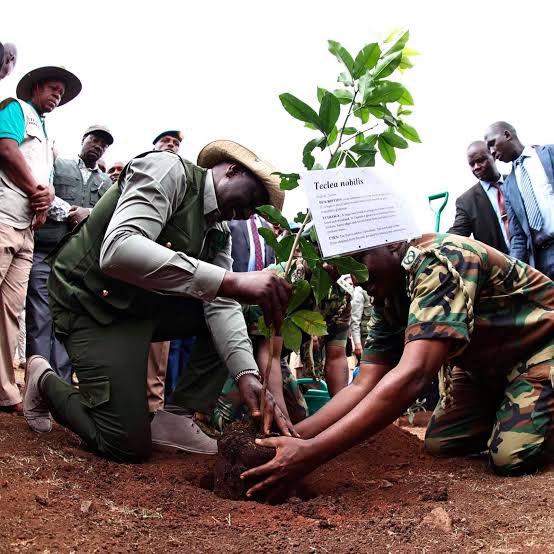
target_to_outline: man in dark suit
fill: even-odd
[[[453,225],[447,232],[468,237],[472,234],[475,239],[487,244],[504,253],[508,253],[509,236],[508,227],[508,220],[505,206],[503,186],[503,179],[496,166],[494,160],[483,141],[475,141],[468,146],[467,153],[467,160],[473,174],[479,181],[456,200],[456,215]]]
[[[260,271],[275,261],[275,256],[273,251],[259,234],[257,230],[261,226],[271,229],[268,223],[263,220],[257,215],[253,214],[249,220],[235,220],[228,222],[232,237],[232,246],[233,272]]]
[[[506,179],[506,203],[511,237],[510,254],[535,267],[552,279],[554,278],[554,145],[534,146],[524,146],[519,139],[513,126],[502,120],[491,125],[485,133],[485,141],[490,152],[498,160],[512,164],[512,170]]]

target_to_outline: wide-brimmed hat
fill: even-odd
[[[82,88],[81,82],[74,74],[62,67],[52,66],[46,66],[32,70],[22,77],[17,86],[16,92],[18,98],[27,101],[31,99],[33,87],[36,83],[48,80],[59,80],[64,82],[65,86],[65,91],[59,104],[60,106],[75,98],[80,92]]]
[[[154,139],[152,143],[153,144],[155,145],[162,137],[166,136],[170,136],[177,139],[180,142],[182,142],[184,136],[181,130],[167,130],[158,134]]]
[[[83,139],[90,134],[99,134],[104,135],[107,139],[108,145],[113,144],[114,140],[111,132],[106,126],[100,125],[92,125],[86,129],[83,135]]]
[[[224,161],[234,161],[240,163],[258,177],[265,187],[268,193],[270,203],[281,211],[283,205],[285,194],[280,188],[280,176],[272,174],[277,171],[272,165],[265,161],[260,159],[255,153],[243,146],[235,142],[228,140],[219,140],[210,143],[203,148],[198,156],[197,164],[202,167],[207,168],[211,168]]]

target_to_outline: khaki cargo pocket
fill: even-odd
[[[90,409],[96,408],[110,401],[110,385],[108,377],[97,377],[95,378],[91,378],[79,380],[79,389],[81,396],[81,403],[86,407]]]

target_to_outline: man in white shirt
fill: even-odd
[[[505,183],[506,204],[511,239],[510,254],[537,268],[550,278],[554,278],[554,145],[534,146],[524,146],[519,139],[513,126],[502,120],[491,125],[485,133],[485,141],[490,152],[497,160],[513,163],[512,170]]]

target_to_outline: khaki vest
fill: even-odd
[[[119,180],[100,199],[86,222],[65,239],[49,258],[52,268],[49,280],[50,303],[58,332],[63,334],[67,311],[87,315],[101,325],[107,325],[115,320],[131,317],[155,317],[159,295],[105,275],[101,270],[99,264],[100,249],[108,226],[121,194],[120,185],[124,180],[125,167]],[[211,262],[217,253],[226,247],[230,239],[230,233],[227,224],[218,223],[209,229],[204,215],[204,191],[206,176],[205,170],[181,159],[186,177],[187,189],[183,200],[161,232],[156,242],[170,248],[206,262]]]
[[[25,159],[37,183],[42,184],[48,184],[52,183],[53,163],[53,147],[45,133],[39,116],[33,107],[26,102],[19,100],[12,100],[20,103],[25,122],[25,130],[23,140],[19,147],[20,151]],[[7,175],[4,171],[0,168],[0,222],[19,229],[26,229],[31,223],[33,215],[27,195]]]

